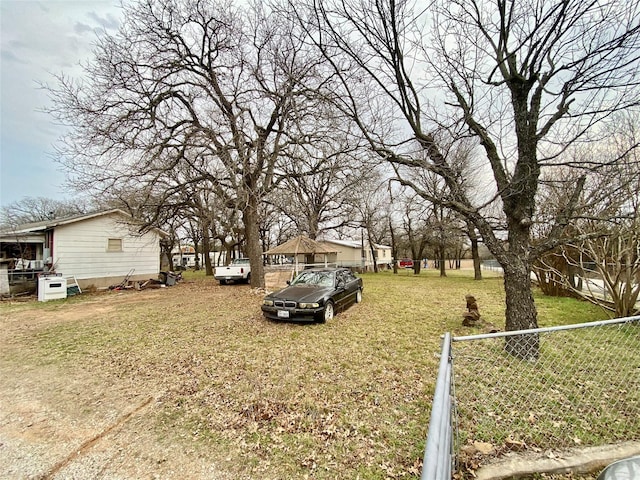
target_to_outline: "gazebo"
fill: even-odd
[[[297,274],[299,270],[299,256],[304,255],[305,257],[319,255],[317,254],[324,255],[324,265],[328,267],[328,255],[338,253],[334,250],[330,250],[323,245],[308,237],[301,235],[292,239],[265,252],[266,255],[291,255],[294,257],[295,267],[295,273]],[[304,264],[307,263],[305,258]]]

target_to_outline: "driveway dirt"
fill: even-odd
[[[50,308],[34,302],[3,310],[0,324],[0,479],[158,479],[162,478],[225,479],[229,477],[219,470],[206,455],[168,436],[159,435],[156,415],[164,390],[161,380],[138,382],[130,378],[119,378],[77,365],[73,368],[60,369],[59,362],[36,359],[29,343],[35,336],[53,326],[62,327],[97,315],[108,317],[109,312],[130,302],[158,302],[168,295],[167,289],[134,292],[99,294],[92,300]]]

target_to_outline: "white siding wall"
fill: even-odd
[[[98,286],[111,285],[113,279],[122,280],[131,269],[135,269],[132,279],[140,279],[157,278],[160,266],[159,234],[154,230],[143,235],[132,233],[118,214],[108,216],[102,216],[66,225],[56,227],[54,233],[53,260],[56,264],[56,271],[66,276],[74,276],[85,285],[91,283]],[[122,239],[122,252],[107,251],[108,239]]]
[[[338,250],[337,259],[338,263],[347,262],[348,264],[359,265],[361,264],[361,249],[356,249],[341,245],[332,245],[333,249]]]
[[[335,263],[345,265],[361,265],[361,250],[327,241],[322,241],[321,244],[329,250],[336,250],[338,254],[334,253],[328,255],[328,261],[331,263]]]
[[[330,250],[337,250],[339,253],[329,255],[329,262],[352,266],[360,266],[362,263],[362,246],[353,246],[353,247],[328,241],[323,241],[322,244]],[[392,261],[390,252],[390,248],[379,248],[376,250],[377,260],[377,264],[386,264]],[[371,249],[365,244],[366,265],[371,266],[373,262],[371,255]]]

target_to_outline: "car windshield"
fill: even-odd
[[[334,275],[332,272],[318,271],[303,271],[293,280],[292,285],[300,285],[304,284],[315,285],[321,286],[330,287],[334,286]]]
[[[232,260],[231,264],[234,265],[240,265],[249,264],[250,262],[248,258],[239,258],[241,259],[236,259]]]

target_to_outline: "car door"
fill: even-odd
[[[353,273],[349,271],[344,271],[343,276],[345,287],[345,302],[350,303],[354,302],[356,298],[357,291],[359,288],[359,283],[357,278]]]
[[[334,300],[337,307],[341,309],[344,308],[345,304],[348,299],[348,283],[344,276],[344,271],[337,271],[335,277],[335,283],[336,289],[334,295]]]

